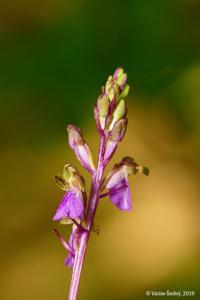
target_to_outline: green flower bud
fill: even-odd
[[[130,88],[128,84],[126,84],[123,89],[122,91],[117,98],[118,101],[127,97],[129,92]]]
[[[111,123],[109,127],[109,130],[113,130],[112,129],[117,121],[124,117],[125,116],[127,111],[126,108],[126,104],[124,99],[121,99],[118,103],[116,108],[115,109],[113,113],[113,118]]]
[[[119,80],[117,79],[124,74],[124,72],[123,68],[119,67],[115,70],[115,72],[113,76],[115,80]]]
[[[110,104],[108,97],[106,96],[102,96],[104,97],[99,98],[97,104],[98,111],[100,116],[104,117],[107,116],[109,109],[109,102]]]
[[[117,83],[120,87],[122,90],[127,79],[127,74],[126,73],[122,73],[122,74],[118,76]]]
[[[108,95],[109,100],[112,101],[115,96],[115,91],[113,87],[111,87],[109,92]]]
[[[109,100],[107,96],[102,96],[104,97],[100,97],[97,102],[97,108],[99,117],[99,121],[102,129],[104,129],[105,128],[106,120],[109,110],[109,104],[110,104]]]
[[[105,87],[105,91],[108,93],[113,84],[114,83],[113,78],[112,76],[109,76],[106,83]]]

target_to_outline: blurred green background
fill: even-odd
[[[138,176],[130,178],[134,210],[130,213],[118,211],[107,199],[100,203],[95,222],[100,226],[100,235],[91,237],[81,282],[79,299],[129,300],[146,298],[145,290],[195,290],[197,295],[200,290],[199,198],[200,136],[200,1],[196,0],[146,0],[107,1],[77,0],[20,0],[4,1],[0,5],[0,122],[1,144],[0,153],[1,175],[1,208],[0,212],[1,244],[0,300],[67,299],[71,270],[64,267],[65,251],[51,231],[57,225],[67,237],[70,231],[50,221],[62,195],[52,180],[52,174],[61,172],[64,164],[68,162],[75,164],[86,178],[89,186],[89,178],[67,145],[65,126],[71,122],[81,127],[89,144],[97,152],[98,138],[93,119],[92,108],[107,77],[119,65],[126,70],[131,88],[128,104],[129,125],[126,137],[120,145],[112,164],[126,155],[133,156],[139,163],[149,166],[151,172],[149,177]]]

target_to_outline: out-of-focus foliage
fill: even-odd
[[[96,222],[101,228],[100,237],[92,236],[81,282],[80,299],[103,299],[128,300],[145,298],[145,290],[187,289],[199,291],[199,204],[200,192],[199,188],[200,146],[199,132],[200,120],[200,2],[196,0],[141,1],[137,0],[117,1],[91,1],[12,0],[0,3],[0,79],[1,187],[0,191],[1,207],[0,215],[1,237],[1,279],[0,300],[65,299],[69,284],[70,270],[64,268],[65,252],[51,232],[54,225],[51,220],[61,196],[52,179],[52,174],[59,173],[67,162],[74,163],[83,175],[87,176],[67,146],[65,127],[70,122],[82,127],[88,141],[96,154],[98,141],[92,116],[92,109],[106,76],[120,65],[126,70],[131,88],[128,104],[129,124],[126,139],[120,146],[116,160],[127,154],[133,156],[139,162],[150,167],[151,172],[148,178],[132,178],[133,213],[119,213],[107,200],[101,200]]]

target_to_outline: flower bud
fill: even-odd
[[[106,121],[109,111],[109,107],[110,103],[109,98],[107,96],[103,96],[99,98],[97,102],[97,112],[99,116],[99,121],[101,128],[102,129],[104,130],[105,129]]]
[[[114,83],[113,78],[112,76],[109,76],[106,83],[105,88],[105,93],[108,94],[110,89],[111,89],[111,88],[113,84]]]
[[[70,147],[73,149],[78,159],[85,168],[91,173],[93,173],[95,170],[92,154],[88,145],[86,144],[82,134],[79,128],[73,125],[68,125],[67,129],[68,133],[68,138]]]
[[[108,96],[109,100],[112,101],[118,97],[120,92],[119,85],[118,87],[117,83],[113,83],[113,84],[109,91]]]
[[[124,72],[123,68],[119,67],[115,70],[115,74],[114,72],[113,77],[116,81]]]
[[[118,101],[122,99],[125,99],[128,95],[130,88],[128,84],[125,84],[125,85],[122,91],[117,98]]]
[[[118,68],[117,68],[113,76],[114,79],[119,86],[121,90],[122,90],[125,84],[127,79],[127,75],[121,67],[120,67]]]
[[[121,90],[122,90],[126,82],[127,78],[127,74],[123,73],[125,74],[120,75],[117,80],[117,84],[119,85]]]
[[[115,124],[112,130],[109,134],[108,139],[106,144],[106,148],[104,156],[104,160],[107,161],[111,158],[116,150],[118,144],[123,138],[126,131],[128,119],[119,119]]]
[[[109,130],[113,130],[112,129],[117,121],[124,117],[125,116],[127,111],[126,106],[125,100],[123,99],[121,99],[118,103],[116,108],[115,109],[113,113],[113,118],[109,127]]]
[[[116,122],[112,130],[109,135],[109,138],[110,140],[120,142],[124,136],[125,132],[126,132],[128,120],[125,118],[126,119],[121,119]]]

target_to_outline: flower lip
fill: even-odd
[[[53,218],[53,221],[58,221],[65,218],[69,218],[73,219],[80,218],[82,219],[83,217],[83,213],[84,209],[82,192],[78,189],[76,188],[74,188],[67,191],[67,192],[62,199],[55,214]]]
[[[131,200],[131,196],[129,184],[127,178],[122,178],[114,187],[110,189],[110,194],[109,196],[111,201],[115,206],[121,210],[125,211],[129,211],[132,209]]]

